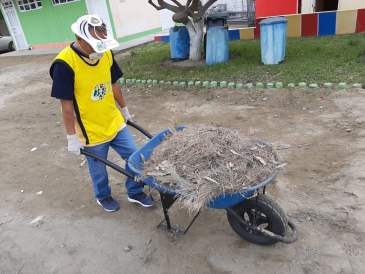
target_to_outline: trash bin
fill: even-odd
[[[180,60],[188,59],[189,58],[190,50],[190,37],[187,28],[184,26],[176,26],[172,28],[170,28],[169,35],[170,42],[171,60],[177,61]]]
[[[259,22],[260,26],[261,55],[262,61],[265,65],[269,65],[278,64],[283,61],[284,61],[286,48],[286,44],[287,22],[289,20],[284,17],[275,17],[263,20]]]
[[[223,26],[228,30],[227,20],[228,18],[228,14],[223,12],[216,12],[218,13],[213,13],[208,15],[204,20],[204,24],[206,25],[206,31],[204,35],[204,52],[206,55],[206,50],[207,34],[210,27],[214,27]]]
[[[229,52],[228,33],[227,29],[222,26],[220,27],[210,27],[207,32],[207,36],[206,59],[206,65],[209,66],[213,64],[227,62],[229,61]]]

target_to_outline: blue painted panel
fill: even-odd
[[[222,27],[210,27],[207,32],[206,61],[206,65],[209,66],[213,64],[219,63],[228,62],[229,58],[229,49],[228,36],[228,32],[226,28],[221,26]]]
[[[190,50],[190,37],[186,27],[184,26],[179,26],[176,31],[176,27],[170,28],[169,34],[170,38],[170,42],[171,58],[174,59],[182,59],[189,58]]]
[[[167,36],[161,36],[161,42],[170,42],[170,37],[166,35]]]
[[[262,62],[266,65],[271,65],[278,64],[284,60],[286,51],[286,45],[287,19],[285,18],[280,18],[280,20],[270,21],[267,19],[260,22],[260,32],[261,52]]]
[[[229,40],[240,40],[240,34],[239,30],[229,30]]]
[[[336,33],[336,28],[337,12],[322,12],[324,13],[319,13],[318,24],[319,24],[318,31],[318,35],[320,36],[331,35],[335,35]]]

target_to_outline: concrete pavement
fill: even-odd
[[[118,53],[134,49],[135,48],[154,42],[154,37],[160,35],[165,35],[169,33],[169,30],[165,30],[157,33],[148,35],[138,38],[124,42],[120,43],[118,47],[114,49],[113,50],[114,53]],[[41,55],[52,54],[56,55],[64,48],[50,48],[48,49],[26,50],[22,50],[5,53],[0,55],[0,58],[3,57],[19,56],[34,55]]]

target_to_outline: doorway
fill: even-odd
[[[159,11],[160,15],[161,24],[162,30],[171,29],[169,28],[174,27],[175,24],[173,20],[172,21],[173,12],[167,9],[163,9]],[[171,0],[165,0],[166,3],[171,4]]]
[[[17,49],[19,50],[23,50],[28,49],[28,45],[25,38],[23,30],[16,12],[12,2],[11,0],[0,0],[1,4],[1,9],[4,15],[4,18],[10,28],[9,31],[12,35],[15,44]]]
[[[314,11],[316,12],[331,11],[338,10],[338,8],[339,0],[315,0],[315,4]]]
[[[0,12],[0,33],[5,36],[9,36],[10,34],[9,30],[8,29],[4,18],[2,12]]]
[[[88,11],[88,14],[93,15],[93,14],[97,14],[102,20],[106,25],[109,33],[111,35],[114,37],[113,31],[113,27],[112,27],[109,14],[107,5],[106,0],[86,0],[87,7]]]

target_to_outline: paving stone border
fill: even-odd
[[[295,83],[289,83],[285,85],[281,82],[273,82],[265,83],[261,82],[244,84],[224,81],[188,81],[184,82],[174,81],[168,81],[152,79],[129,79],[121,78],[117,81],[122,85],[141,84],[152,86],[159,84],[160,85],[172,85],[178,87],[182,87],[187,88],[195,86],[195,87],[212,88],[217,88],[244,89],[261,88],[265,88],[269,89],[274,88],[280,89],[285,88],[293,89],[298,88],[300,89],[305,88],[310,88],[315,89],[320,87],[329,89],[336,88],[342,90],[349,88],[356,88],[360,89],[365,88],[361,83],[355,83],[351,85],[343,82],[338,84],[330,83],[325,83],[321,84],[301,82],[297,84]]]

